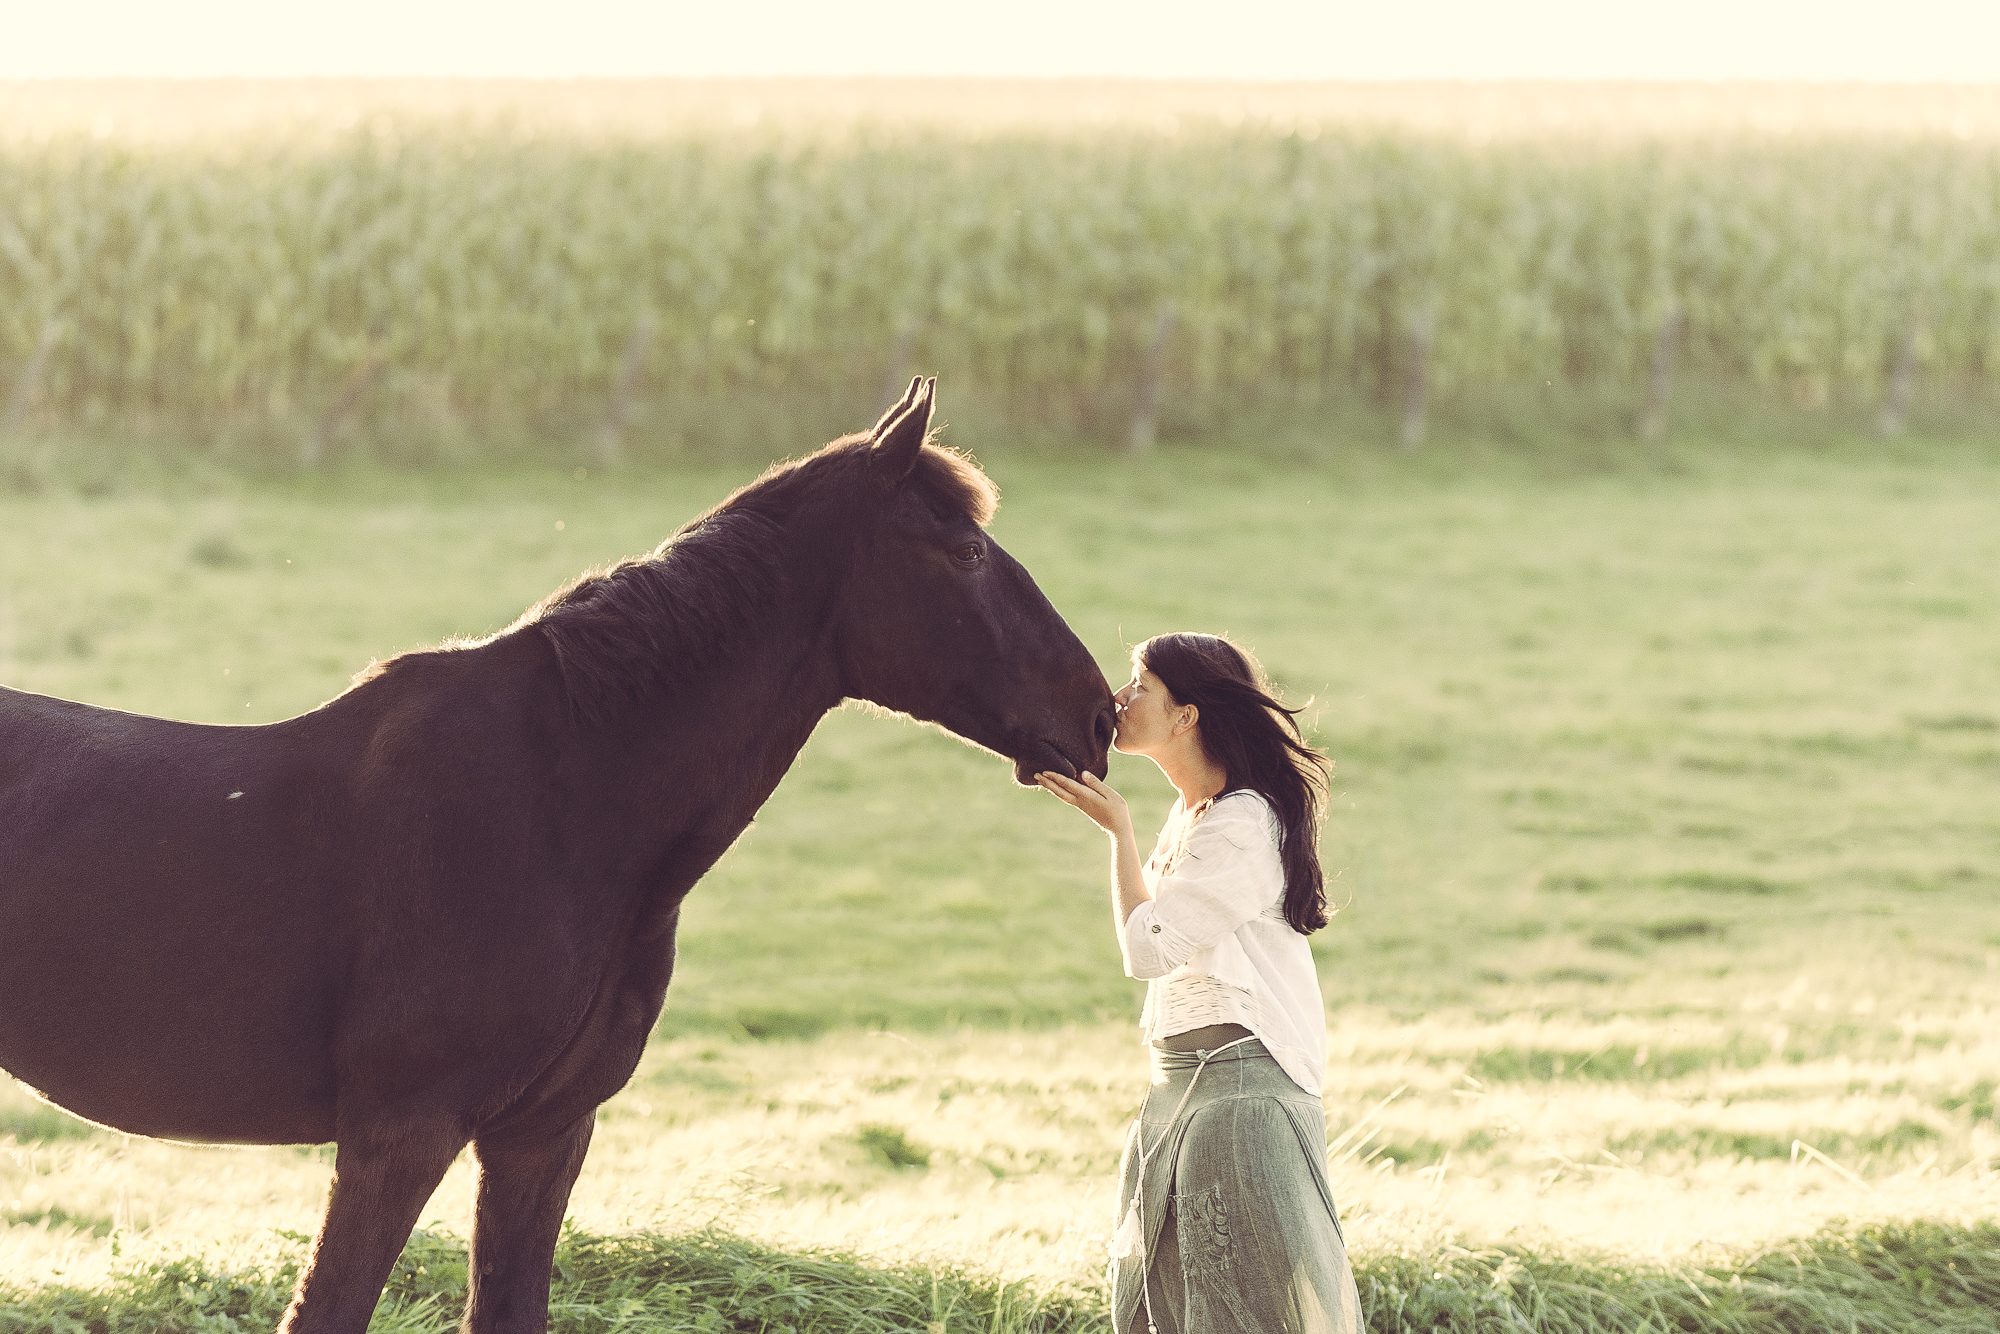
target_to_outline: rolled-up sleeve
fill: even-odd
[[[1139,904],[1125,922],[1120,938],[1126,976],[1144,981],[1162,977],[1215,944],[1282,898],[1284,870],[1260,802],[1221,803],[1196,823],[1182,861],[1156,883],[1153,899]]]

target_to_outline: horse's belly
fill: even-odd
[[[245,1033],[241,1024],[208,1027],[202,1024],[212,1005],[176,1005],[171,997],[141,1013],[105,1005],[101,996],[79,1004],[76,992],[65,987],[54,1005],[27,1007],[9,1003],[0,1009],[0,1066],[56,1105],[87,1120],[133,1134],[205,1142],[252,1143],[317,1143],[334,1139],[334,1084],[321,1044]]]
[[[319,1142],[332,1138],[334,1079],[331,1056],[333,944],[296,902],[241,884],[193,894],[189,883],[149,881],[143,856],[134,856],[125,876],[104,873],[79,879],[44,873],[7,876],[0,886],[0,1067],[81,1117],[131,1133],[214,1142]]]
[[[259,1144],[325,1143],[335,1139],[334,1110],[330,1099],[321,1105],[294,1088],[245,1086],[237,1081],[227,1093],[212,1085],[201,1087],[183,1071],[150,1070],[142,1082],[124,1084],[81,1076],[73,1066],[60,1066],[39,1080],[31,1062],[12,1072],[52,1104],[86,1120],[126,1133],[196,1143]]]

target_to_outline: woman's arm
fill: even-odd
[[[1129,976],[1145,979],[1164,976],[1283,900],[1283,870],[1264,801],[1246,796],[1224,801],[1202,815],[1186,834],[1183,850],[1155,883],[1155,897],[1132,916],[1120,937]]]
[[[1141,865],[1127,804],[1121,795],[1090,773],[1083,773],[1080,781],[1047,772],[1036,775],[1039,784],[1088,816],[1111,836],[1113,906],[1116,927],[1121,930],[1139,904],[1152,900],[1141,875]]]

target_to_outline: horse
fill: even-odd
[[[361,1334],[424,1204],[459,1151],[471,1144],[479,1173],[464,1332],[544,1332],[553,1252],[599,1105],[626,1084],[662,1011],[682,901],[768,798],[824,714],[850,697],[930,723],[1010,760],[1022,786],[1039,771],[1103,774],[1113,723],[1110,688],[1092,657],[1028,575],[986,532],[998,491],[971,459],[929,441],[935,381],[918,378],[873,428],[766,472],[645,555],[584,575],[490,638],[402,654],[358,674],[354,686],[313,711],[265,726],[212,726],[158,719],[0,687],[0,1066],[51,1102],[106,1128],[175,1140],[261,1144],[334,1142],[335,1166],[326,1212],[279,1329],[286,1334]]]

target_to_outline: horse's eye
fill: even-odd
[[[985,553],[982,545],[978,543],[968,543],[957,550],[955,554],[956,558],[960,563],[969,567],[977,564],[982,560]]]

